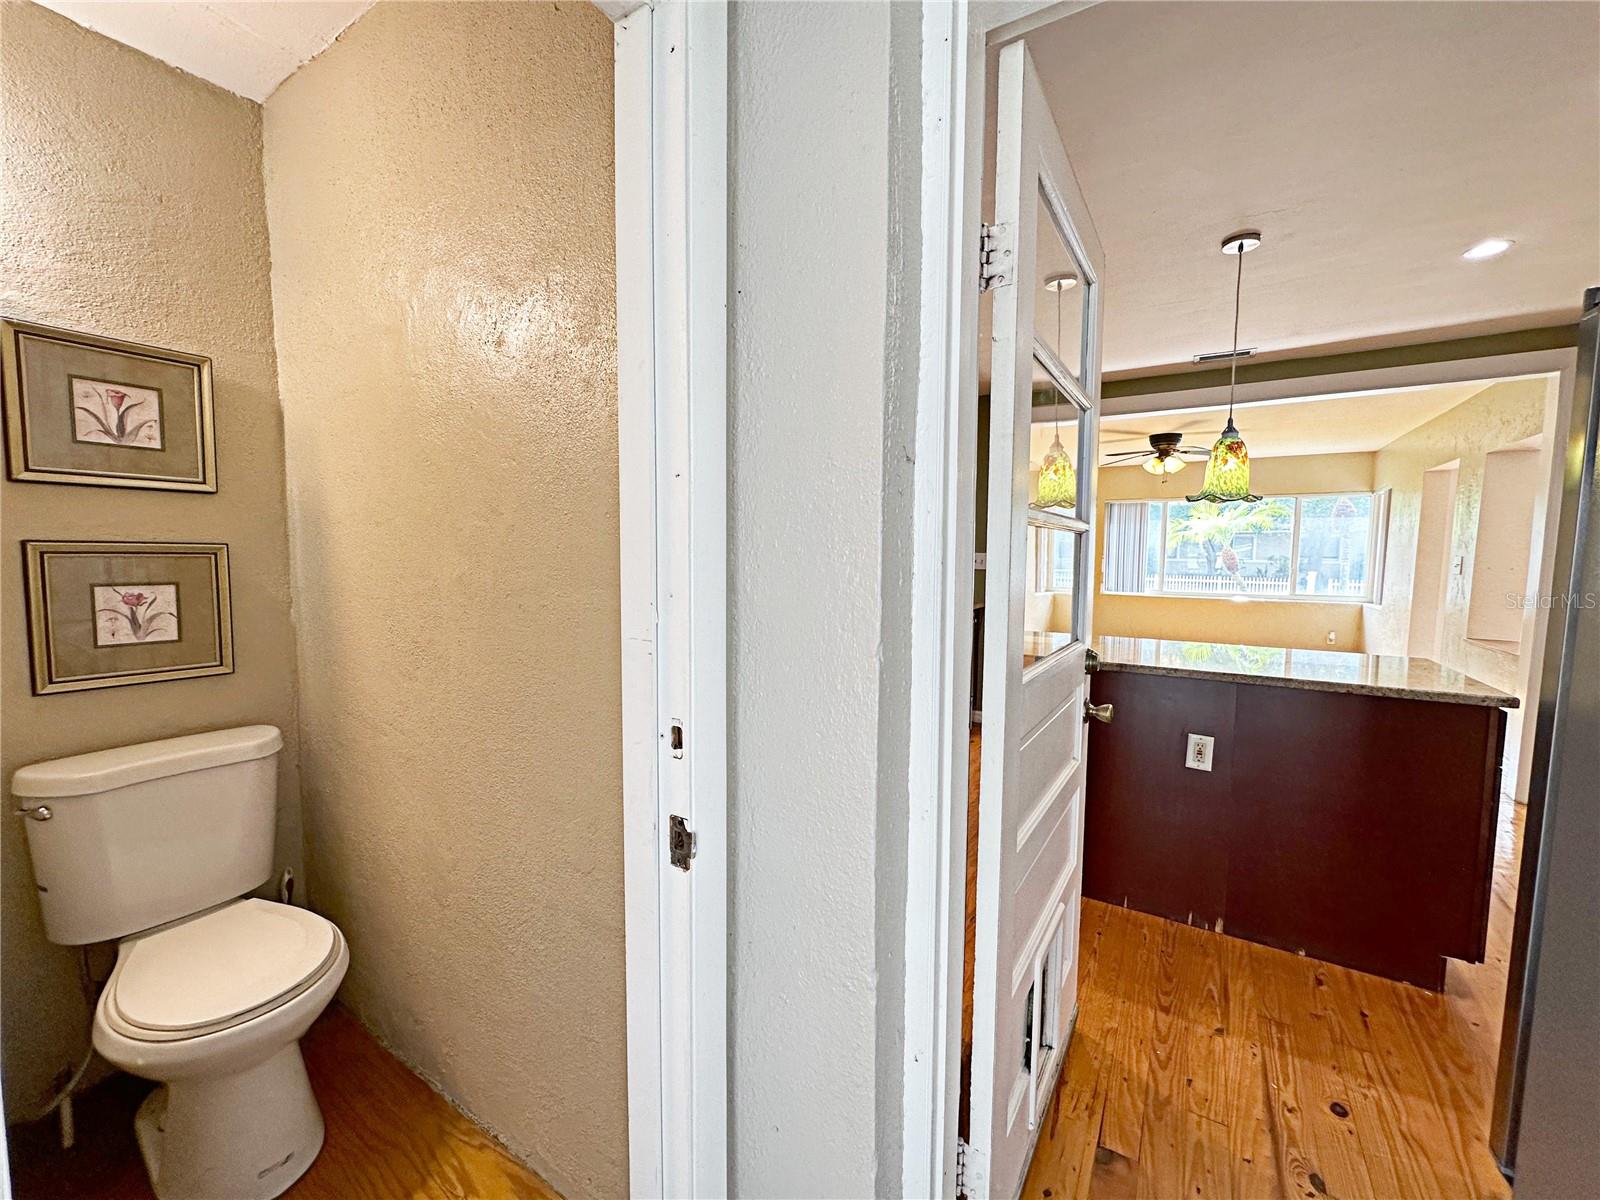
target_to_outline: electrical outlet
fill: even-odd
[[[975,570],[987,570],[987,556],[985,552],[976,552],[974,555],[974,566]]]
[[[1336,645],[1337,643],[1336,631],[1330,630],[1327,635],[1327,645]]]
[[[1192,733],[1188,735],[1185,762],[1185,767],[1207,772],[1211,772],[1214,747],[1214,736]]]

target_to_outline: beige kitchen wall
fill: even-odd
[[[1447,561],[1460,560],[1461,570],[1448,577],[1437,660],[1505,692],[1522,694],[1527,671],[1518,656],[1466,638],[1487,454],[1542,435],[1553,408],[1552,384],[1543,377],[1497,382],[1380,450],[1374,459],[1374,486],[1392,489],[1387,576],[1382,605],[1367,606],[1365,617],[1368,645],[1374,653],[1404,654],[1408,637],[1424,473],[1429,469],[1460,460]],[[1545,504],[1535,501],[1533,515],[1542,523]]]
[[[0,4],[0,311],[2,315],[205,354],[213,358],[219,487],[215,495],[5,481],[0,493],[0,776],[32,761],[204,729],[267,721],[285,731],[279,782],[278,860],[300,872],[301,843],[295,726],[295,662],[290,613],[281,416],[277,398],[258,106],[89,31],[33,3]],[[215,540],[230,545],[236,669],[231,675],[35,697],[31,694],[19,543],[24,539]],[[46,1097],[56,1073],[83,1056],[91,1018],[79,987],[76,950],[49,944],[43,936],[21,822],[8,817],[0,821],[3,849],[3,1067],[7,1116],[20,1117]]]
[[[265,166],[279,363],[287,436],[309,860],[315,905],[339,924],[353,948],[342,1000],[392,1048],[569,1197],[627,1193],[612,110],[612,25],[590,4],[379,3],[265,103]]]
[[[1103,558],[1096,561],[1094,627],[1096,635],[1132,636],[1317,649],[1364,650],[1363,613],[1361,604],[1258,599],[1244,600],[1112,594],[1103,591]],[[1372,491],[1374,487],[1374,455],[1368,452],[1323,455],[1252,458],[1252,487],[1261,495]],[[1108,501],[1182,499],[1186,492],[1199,490],[1205,464],[1195,462],[1176,476],[1156,477],[1134,466],[1102,468],[1097,476],[1099,515],[1104,529],[1104,506]],[[1330,648],[1328,637],[1331,631],[1336,639]]]

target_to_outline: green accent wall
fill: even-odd
[[[1577,325],[1571,324],[1508,333],[1421,343],[1327,355],[1240,364],[1237,383],[1244,384],[1302,378],[1355,371],[1383,369],[1431,363],[1568,348],[1577,345]],[[1230,381],[1228,366],[1168,374],[1135,376],[1106,381],[1102,385],[1102,400],[1224,386]]]

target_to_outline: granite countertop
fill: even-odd
[[[1263,685],[1515,709],[1519,699],[1428,659],[1334,651],[1294,649],[1145,638],[1107,636],[1096,639],[1095,648],[1101,658],[1099,670],[1161,675],[1177,675]]]

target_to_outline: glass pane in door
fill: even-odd
[[[1032,421],[1030,432],[1028,493],[1031,506],[1066,516],[1077,516],[1082,482],[1081,469],[1086,460],[1081,411],[1036,358],[1034,364]]]
[[[1081,573],[1082,533],[1030,522],[1027,528],[1027,578],[1024,602],[1023,663],[1025,667],[1073,644],[1076,639],[1078,601],[1076,585]]]
[[[1076,382],[1083,380],[1087,280],[1052,214],[1048,195],[1041,190],[1038,207],[1034,321],[1036,338],[1050,349]]]

